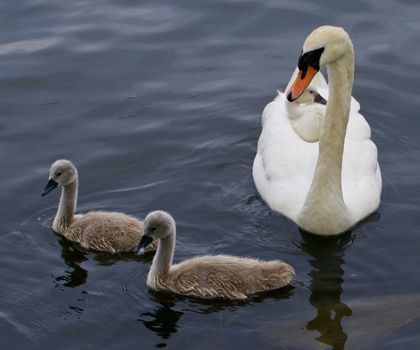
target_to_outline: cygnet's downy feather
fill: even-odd
[[[158,248],[147,278],[147,286],[153,290],[171,292],[182,295],[206,299],[222,298],[227,299],[246,299],[251,294],[277,289],[285,286],[290,283],[295,272],[291,266],[279,260],[268,261],[224,255],[206,256],[201,256],[186,260],[178,264],[172,265],[176,235],[176,225],[174,219],[168,213],[161,211],[156,211],[149,214],[145,219],[145,233],[138,246],[139,253],[153,241],[158,240]]]
[[[62,191],[57,213],[53,222],[53,230],[57,233],[72,241],[79,243],[83,248],[112,253],[121,252],[130,252],[135,251],[137,245],[143,234],[143,222],[129,215],[117,212],[92,211],[85,214],[75,214],[77,202],[78,184],[78,173],[76,168],[73,163],[67,160],[58,160],[51,165],[48,183],[42,193],[43,197],[57,187],[62,187]],[[156,244],[149,246],[147,251],[154,251],[156,248]]]

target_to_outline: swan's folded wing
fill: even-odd
[[[346,133],[346,140],[369,140],[371,137],[371,130],[369,125],[364,116],[359,113],[358,107],[360,107],[359,103],[353,98],[352,99],[351,109],[350,111],[348,123]],[[354,105],[356,108],[353,108]],[[353,103],[354,100],[354,104]]]
[[[371,139],[371,130],[369,125],[365,118],[358,112],[358,108],[353,109],[353,102],[359,107],[358,103],[353,97],[345,141],[343,161],[342,180],[343,196],[348,207],[352,209],[353,216],[360,220],[364,218],[366,214],[375,211],[379,205],[382,185],[381,173],[377,158],[378,154],[377,147]]]
[[[351,100],[350,114],[351,113],[355,113],[360,111],[360,104],[352,95]]]
[[[258,144],[258,148],[253,167],[253,178],[259,193],[271,208],[281,212],[290,218],[294,218],[303,204],[307,192],[309,188],[316,164],[318,149],[318,144],[305,142],[297,135],[290,124],[285,107],[285,95],[280,93],[277,98],[266,106],[263,113],[263,127]]]

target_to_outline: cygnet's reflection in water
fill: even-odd
[[[222,299],[206,300],[191,298],[189,299],[200,305],[199,310],[192,310],[192,312],[198,312],[202,314],[209,314],[215,312],[219,312],[227,309],[231,310],[235,309],[251,304],[256,304],[261,303],[268,299],[272,299],[279,300],[286,299],[290,298],[293,294],[294,288],[292,284],[279,289],[265,292],[259,293],[249,296],[247,300],[224,300]]]
[[[316,331],[320,334],[316,339],[320,342],[332,346],[333,349],[343,349],[347,339],[347,335],[341,323],[343,318],[352,315],[352,310],[345,304],[341,302],[342,287],[344,271],[343,266],[345,262],[344,258],[347,247],[351,244],[353,238],[351,232],[335,237],[319,237],[306,233],[302,233],[303,241],[298,245],[302,250],[310,255],[309,262],[313,269],[309,274],[311,278],[310,288],[311,294],[309,300],[311,305],[315,307],[317,311],[316,317],[309,321],[306,326],[308,331]]]
[[[147,252],[142,255],[137,255],[133,252],[124,252],[112,254],[108,253],[100,252],[95,252],[94,259],[99,265],[104,266],[110,266],[117,263],[124,261],[126,262],[131,261],[136,261],[146,263],[150,263],[153,259],[155,252]]]
[[[155,333],[163,339],[169,339],[171,335],[177,333],[177,323],[183,314],[183,312],[174,310],[176,302],[182,298],[173,294],[156,292],[150,291],[149,294],[152,300],[160,305],[156,307],[153,311],[149,311],[142,313],[138,321],[142,322],[144,326]]]
[[[87,260],[87,253],[80,250],[71,242],[62,237],[58,237],[58,242],[61,247],[61,256],[63,260],[68,268],[66,268],[63,275],[58,276],[54,276],[54,281],[56,282],[56,286],[61,286],[73,288],[77,287],[87,282],[88,272],[79,265]]]
[[[182,296],[171,293],[163,292],[157,292],[149,290],[149,295],[152,301],[159,305],[152,311],[143,312],[138,320],[147,328],[159,336],[165,341],[178,331],[178,322],[184,314],[193,313],[206,314],[217,313],[226,310],[233,310],[252,304],[264,302],[268,298],[280,300],[290,298],[293,293],[294,287],[290,285],[277,290],[256,294],[250,297],[245,301],[239,301],[218,299],[208,300]],[[183,305],[182,311],[176,309],[177,302]],[[194,307],[186,307],[184,302],[187,302]],[[160,348],[165,344],[158,344]],[[225,324],[230,322],[225,320]],[[232,319],[236,319],[235,315]]]
[[[54,280],[57,286],[61,286],[73,288],[80,286],[87,282],[88,272],[79,265],[88,260],[88,255],[96,261],[99,265],[106,266],[110,266],[118,262],[125,261],[131,261],[150,262],[153,258],[154,252],[149,252],[141,256],[138,256],[133,253],[125,253],[111,254],[85,250],[76,243],[70,241],[58,235],[58,242],[61,247],[61,256],[65,264],[69,268],[66,268],[63,275],[54,276]]]

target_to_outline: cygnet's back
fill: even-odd
[[[170,282],[166,284],[172,292],[204,298],[246,299],[248,295],[271,290],[278,289],[287,285],[291,282],[294,270],[291,266],[279,260],[263,261],[255,259],[231,256],[227,255],[216,255],[214,256],[206,256],[196,257],[182,262],[173,266],[170,275]]]
[[[80,237],[80,241],[76,239],[75,241],[79,242],[82,247],[99,251],[110,252],[130,252],[134,251],[143,233],[143,223],[139,220],[131,216],[117,212],[105,212],[100,211],[96,212],[90,212],[83,215],[76,216],[72,224],[67,230],[72,232],[75,237]],[[156,250],[156,244],[148,250]]]

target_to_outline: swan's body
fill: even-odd
[[[153,240],[159,240],[158,248],[147,278],[147,286],[156,291],[165,291],[183,295],[205,299],[221,298],[228,299],[246,299],[248,295],[280,288],[289,284],[294,274],[294,269],[289,265],[281,261],[263,261],[247,258],[242,258],[226,255],[202,256],[187,260],[172,266],[176,235],[176,228],[174,219],[167,212],[157,211],[149,214],[145,220],[145,233],[137,248],[140,253]]]
[[[299,63],[300,70],[294,84],[289,84],[289,92],[281,94],[264,109],[262,120],[263,127],[253,167],[253,176],[258,191],[271,208],[291,219],[306,231],[321,235],[333,235],[347,231],[358,222],[376,210],[379,206],[382,183],[375,144],[370,139],[371,133],[369,125],[359,111],[359,104],[351,95],[354,69],[353,46],[346,32],[340,28],[325,26],[317,29],[306,39]],[[313,143],[306,142],[296,133],[287,117],[286,98],[296,100],[314,76],[319,77],[320,73],[316,74],[321,66],[328,66],[329,83],[325,116],[321,128],[319,142]],[[323,79],[315,78],[313,82],[318,89],[324,89]]]
[[[139,220],[131,216],[117,212],[109,212],[95,211],[84,214],[75,214],[77,201],[78,181],[78,175],[77,170],[73,164],[67,160],[59,160],[52,164],[50,171],[49,181],[42,194],[44,196],[58,186],[62,186],[62,192],[58,210],[53,222],[53,230],[57,233],[72,241],[79,243],[83,248],[112,253],[119,252],[134,252],[143,234],[143,223]],[[156,250],[156,244],[149,247],[148,251]]]

